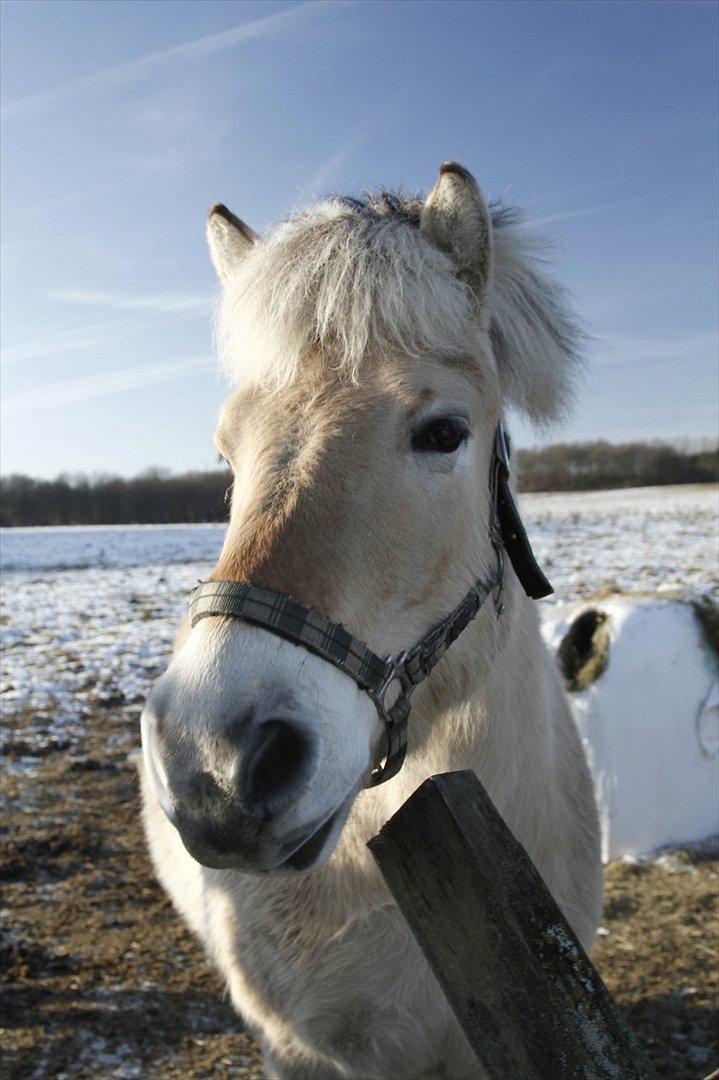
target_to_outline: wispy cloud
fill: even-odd
[[[655,336],[647,335],[610,335],[597,343],[594,359],[601,362],[628,367],[633,365],[659,363],[673,363],[686,367],[696,363],[704,364],[715,359],[719,350],[719,339],[715,333]]]
[[[672,221],[661,224],[655,226],[656,231],[663,234],[670,234],[698,230],[705,230],[709,233],[714,234],[719,226],[719,221],[716,217],[698,218],[700,219]]]
[[[198,170],[219,151],[231,127],[230,115],[208,105],[196,92],[187,93],[174,84],[168,91],[150,93],[141,97],[127,95],[113,110],[112,118],[108,118],[108,130],[111,135],[107,156],[116,161],[118,171],[162,172],[184,170]],[[234,87],[237,92],[241,81],[247,81],[247,74],[235,80]]]
[[[267,38],[302,25],[317,15],[346,8],[349,3],[337,4],[329,0],[309,0],[283,11],[151,53],[139,58],[68,81],[54,88],[22,97],[9,102],[2,109],[3,119],[16,118],[90,92],[97,92],[135,81],[157,68],[180,61],[189,61],[206,57],[251,41]]]
[[[59,336],[54,339],[50,338],[40,339],[13,346],[3,346],[2,351],[3,364],[21,363],[52,356],[65,355],[76,350],[99,345],[99,338],[80,333]]]
[[[357,132],[347,140],[322,164],[308,181],[302,185],[303,192],[312,195],[320,195],[325,193],[325,189],[340,167],[352,154],[356,150],[367,141],[367,135],[363,132]]]
[[[638,196],[632,198],[565,211],[530,219],[527,223],[531,226],[540,226],[592,216],[601,213],[624,209],[647,201],[647,196]]]
[[[41,336],[30,336],[21,341],[9,342],[5,339],[2,344],[2,360],[5,367],[14,363],[38,360],[52,356],[66,355],[82,349],[107,347],[109,333],[113,342],[117,342],[118,338],[135,335],[142,332],[159,318],[165,318],[164,314],[159,315],[155,312],[149,311],[146,317],[138,316],[131,318],[126,314],[121,317],[93,321],[77,325],[48,327]]]
[[[549,203],[564,203],[593,196],[599,192],[630,186],[636,191],[649,188],[649,182],[657,179],[656,174],[646,170],[618,175],[599,181],[594,180],[588,183],[574,183],[564,186],[553,186],[546,191],[544,195],[539,195],[530,201],[524,200],[523,204],[528,211],[534,207]]]
[[[50,299],[71,307],[100,308],[107,312],[120,311],[124,315],[66,326],[45,327],[43,334],[14,341],[2,340],[2,361],[5,366],[69,354],[91,348],[99,349],[107,346],[110,334],[114,344],[121,338],[140,334],[158,321],[169,317],[201,317],[206,321],[212,305],[210,297],[194,294],[174,293],[133,296],[83,289],[54,289],[47,294]]]
[[[191,376],[199,372],[212,370],[216,366],[214,360],[205,357],[176,361],[160,365],[136,366],[118,369],[93,376],[87,376],[66,380],[60,383],[37,387],[15,395],[4,397],[3,410],[9,419],[30,412],[67,406],[91,399],[109,396],[178,378]]]
[[[50,299],[63,303],[128,311],[145,311],[159,315],[182,314],[201,314],[205,317],[211,309],[212,303],[210,298],[202,295],[165,293],[131,296],[100,291],[80,289],[54,289],[49,292]]]

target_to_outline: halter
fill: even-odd
[[[405,760],[411,697],[416,687],[428,676],[448,648],[473,619],[493,591],[496,617],[503,611],[504,554],[505,550],[527,595],[536,600],[554,592],[534,556],[509,485],[509,445],[500,420],[496,431],[489,481],[491,500],[490,539],[496,555],[496,569],[484,579],[479,579],[453,611],[424,635],[411,649],[383,659],[341,625],[292,598],[247,582],[209,580],[192,590],[189,611],[192,628],[204,617],[231,616],[261,627],[307,649],[346,673],[371,697],[385,726],[384,760],[372,770],[369,786],[375,786],[395,776]],[[395,685],[399,690],[391,705],[387,701],[388,694]]]

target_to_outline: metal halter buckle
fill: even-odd
[[[408,720],[411,707],[411,696],[415,687],[406,670],[406,665],[410,654],[405,651],[396,657],[388,656],[385,661],[391,666],[388,674],[379,692],[368,691],[376,707],[380,718],[384,725],[383,737],[384,741],[383,758],[382,763],[374,767],[371,773],[370,786],[375,786],[396,775],[403,763],[406,752]],[[388,704],[386,699],[389,689],[396,681],[401,689],[392,704]]]
[[[409,699],[415,687],[404,668],[410,655],[406,650],[394,657],[386,656],[386,662],[392,666],[382,686],[378,692],[369,692],[381,718],[387,724],[391,725],[395,721],[395,717],[401,710],[396,709],[401,700],[404,706],[404,698],[409,704]],[[400,691],[391,705],[387,705],[386,696],[388,691],[394,682],[398,682],[400,686]]]

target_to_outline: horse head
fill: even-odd
[[[209,248],[222,285],[217,331],[225,367],[239,385],[222,409],[214,441],[233,472],[230,523],[212,581],[244,582],[295,600],[343,626],[380,656],[394,655],[423,635],[460,601],[475,580],[493,567],[491,474],[496,429],[506,407],[514,405],[539,421],[557,414],[567,399],[577,337],[558,285],[539,268],[534,242],[509,212],[489,209],[471,174],[449,162],[426,198],[392,194],[329,200],[292,217],[261,239],[224,206],[212,207],[208,221]],[[143,754],[154,793],[191,854],[204,865],[273,874],[307,873],[328,859],[381,750],[383,725],[371,697],[345,673],[308,649],[248,621],[217,615],[199,620],[149,697],[143,716]],[[438,736],[432,717],[459,702],[495,654],[524,599],[511,573],[505,585],[504,625],[487,604],[428,685],[419,688],[417,720],[410,729],[409,763]]]

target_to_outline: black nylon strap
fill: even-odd
[[[554,589],[538,565],[506,478],[501,477],[499,487],[498,513],[503,543],[515,571],[527,595],[533,599],[540,599],[553,593]]]
[[[553,588],[541,569],[534,554],[509,485],[509,444],[500,421],[496,434],[492,488],[496,515],[499,525],[502,543],[527,596],[533,599],[540,599],[553,593]]]

